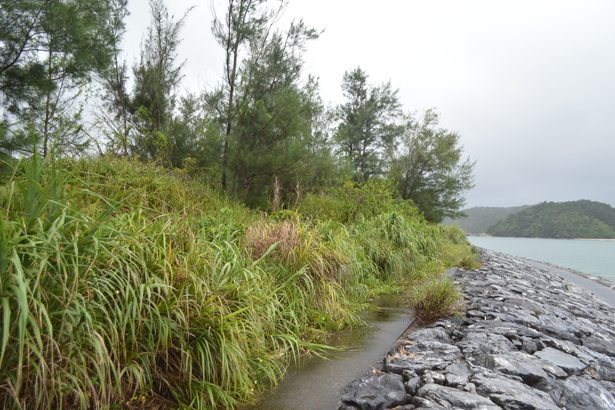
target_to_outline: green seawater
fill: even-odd
[[[521,238],[478,236],[467,236],[468,240],[474,245],[485,249],[497,251],[512,255],[549,263],[579,271],[585,273],[603,277],[615,282],[615,240],[597,240]]]

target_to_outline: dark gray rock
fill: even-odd
[[[418,376],[418,375],[415,371],[409,370],[405,370],[402,372],[403,380],[406,381],[407,381],[413,378]]]
[[[564,370],[570,374],[576,374],[585,369],[587,365],[583,363],[576,357],[553,348],[548,347],[542,350],[537,351],[534,355]]]
[[[477,386],[476,391],[480,394],[489,397],[492,401],[506,409],[520,409],[554,410],[559,408],[547,393],[532,388],[522,383],[494,373],[489,374],[479,373],[472,377],[472,382]]]
[[[547,374],[543,369],[541,363],[534,357],[523,352],[513,352],[505,354],[487,355],[481,356],[476,359],[476,364],[495,371],[510,375],[517,376],[522,379],[525,383],[530,385],[535,384],[547,378]]]
[[[420,388],[417,394],[420,397],[430,400],[436,404],[446,408],[473,409],[500,409],[500,407],[496,405],[490,399],[477,394],[458,390],[454,388],[432,384],[426,384]]]
[[[615,356],[615,350],[614,348],[615,344],[615,340],[606,337],[598,334],[595,334],[588,337],[582,339],[583,346],[600,353],[612,356]]]
[[[538,330],[563,340],[568,340],[580,345],[580,341],[579,337],[581,333],[571,322],[552,315],[545,314],[543,315],[539,315],[540,324],[533,326]]]
[[[538,338],[545,335],[537,330],[536,330],[521,324],[509,323],[505,323],[498,321],[487,320],[485,321],[480,321],[468,326],[468,331],[479,332],[483,332],[502,335],[510,339],[517,339],[523,337]]]
[[[522,350],[529,354],[532,354],[539,350],[538,344],[533,340],[529,338],[523,336],[522,341],[521,350]]]
[[[417,376],[410,379],[405,383],[406,391],[407,393],[411,395],[415,395],[418,390],[421,380],[418,376]]]
[[[385,374],[371,376],[356,380],[346,387],[341,397],[342,404],[348,406],[354,406],[362,410],[381,409],[385,409],[401,405],[406,403],[406,392],[401,375],[387,373]]]
[[[338,410],[358,410],[358,407],[350,405],[343,404],[338,407]]]
[[[443,369],[450,363],[460,358],[461,353],[458,347],[453,345],[434,341],[427,341],[414,344],[408,344],[403,347],[403,353],[397,352],[386,357],[384,363],[385,370],[394,373],[401,374],[406,370],[421,373],[426,369],[434,370]]]
[[[384,383],[376,375],[355,381],[344,394],[346,410],[383,408],[392,404],[385,391],[394,395],[404,409],[508,409],[615,409],[615,316],[612,308],[584,291],[569,284],[548,269],[538,269],[513,258],[493,252],[484,252],[484,266],[474,271],[457,270],[451,276],[463,289],[467,315],[442,319],[422,329],[409,332],[384,361],[384,370],[397,379]]]
[[[586,377],[573,376],[558,384],[552,384],[550,394],[557,404],[569,410],[588,410],[586,409],[598,410],[615,409],[615,384],[608,382],[599,382]]]
[[[475,332],[470,332],[456,345],[466,354],[491,354],[506,353],[515,350],[515,347],[508,338],[500,334],[495,333]]]
[[[440,327],[436,328],[426,328],[417,330],[411,333],[409,336],[412,340],[419,342],[434,341],[445,343],[451,343],[451,339],[448,332],[444,329]]]
[[[468,382],[469,378],[472,374],[472,372],[469,367],[466,363],[458,363],[447,366],[445,370],[445,376],[446,384],[453,387],[458,386],[463,386]]]

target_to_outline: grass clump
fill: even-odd
[[[435,278],[424,282],[414,288],[411,295],[411,303],[417,318],[421,323],[430,323],[440,318],[448,316],[454,312],[457,307],[461,297],[459,290],[450,278]]]
[[[36,158],[17,167],[14,176],[0,187],[0,318],[0,408],[38,408],[147,407],[149,403],[168,403],[170,407],[207,408],[235,408],[239,403],[250,402],[263,387],[277,382],[289,362],[305,352],[321,350],[325,332],[360,323],[357,311],[377,289],[392,289],[432,275],[446,265],[466,256],[464,241],[453,242],[446,229],[426,223],[412,206],[398,203],[387,193],[382,212],[378,212],[376,202],[381,186],[345,188],[353,195],[340,198],[324,195],[310,197],[294,211],[281,211],[269,216],[248,209],[201,184],[152,166],[121,160],[44,161]],[[425,290],[432,302],[423,302],[429,312],[436,309],[429,305],[443,299],[444,292]],[[351,210],[342,214],[320,212],[323,202]],[[365,198],[357,208],[353,200]]]

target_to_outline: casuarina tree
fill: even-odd
[[[397,155],[392,164],[390,174],[393,179],[402,198],[412,200],[423,212],[426,218],[431,221],[439,222],[446,216],[458,216],[464,203],[463,193],[474,186],[472,172],[475,164],[468,159],[463,159],[463,151],[458,134],[439,127],[438,113],[429,109],[420,120],[409,118],[401,137]]]

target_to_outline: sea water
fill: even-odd
[[[484,236],[468,236],[468,240],[474,245],[485,249],[497,251],[512,255],[549,263],[602,277],[615,281],[615,240],[553,239],[496,237]]]

